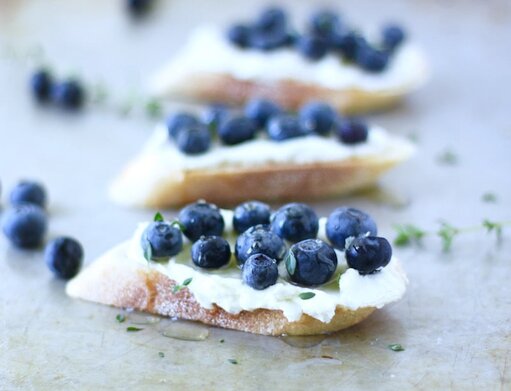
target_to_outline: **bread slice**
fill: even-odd
[[[173,147],[166,138],[164,142],[169,143],[168,152],[175,154],[164,160],[159,151],[162,146],[155,146],[152,140],[141,154],[125,168],[112,184],[109,191],[111,199],[117,203],[127,206],[158,208],[175,207],[202,199],[206,199],[221,206],[230,206],[251,199],[257,199],[269,201],[308,200],[344,195],[373,184],[382,173],[409,158],[415,149],[410,143],[398,137],[387,135],[388,139],[383,146],[367,153],[363,153],[326,159],[322,154],[321,144],[317,146],[318,160],[310,159],[299,161],[282,159],[276,161],[274,155],[267,161],[237,163],[230,161],[225,162],[218,160],[229,151],[241,155],[250,148],[250,141],[236,146],[224,147],[208,152],[216,156],[213,164],[193,164],[188,168],[178,166],[181,156],[177,151],[169,151]],[[279,148],[288,148],[286,142],[275,143],[275,154],[279,154]],[[256,150],[261,154],[274,154],[266,151],[271,144],[266,144]],[[165,138],[165,131],[160,129],[152,138]],[[307,140],[304,140],[303,149],[316,147]],[[189,157],[192,161],[209,157]],[[338,143],[335,139],[330,143]],[[303,142],[298,140],[291,143]]]
[[[67,293],[72,297],[123,308],[130,308],[159,315],[197,321],[219,327],[266,335],[312,335],[336,331],[352,326],[369,316],[376,308],[366,307],[353,310],[342,306],[338,306],[332,319],[327,324],[304,313],[298,321],[291,322],[278,310],[259,309],[252,311],[242,311],[236,314],[230,313],[215,305],[210,310],[200,305],[187,287],[173,294],[176,282],[162,273],[139,264],[134,265],[124,258],[117,256],[118,252],[114,251],[106,254],[91,265],[67,285]]]
[[[182,98],[239,105],[254,97],[263,97],[273,100],[288,110],[296,110],[305,103],[312,100],[325,101],[344,114],[357,114],[391,107],[424,84],[429,76],[429,69],[423,53],[416,47],[411,44],[406,44],[398,50],[387,70],[378,74],[364,72],[355,66],[344,63],[333,55],[329,55],[319,62],[310,62],[291,49],[284,49],[271,52],[238,49],[229,44],[219,29],[206,27],[196,30],[182,51],[152,78],[149,90],[158,97]]]

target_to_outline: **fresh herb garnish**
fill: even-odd
[[[231,358],[227,360],[229,362],[234,365],[237,365],[238,363],[237,359]]]
[[[116,319],[119,323],[123,323],[126,319],[125,315],[121,314],[117,314]]]
[[[134,326],[128,326],[126,329],[127,332],[137,332],[143,330],[143,328],[139,328]]]
[[[162,106],[160,102],[154,99],[150,99],[152,100],[147,101],[145,107],[146,112],[149,117],[154,118],[160,117],[162,114],[163,110]]]
[[[161,213],[159,212],[157,212],[154,217],[153,220],[155,222],[160,222],[164,221],[164,219]]]
[[[184,280],[182,284],[177,284],[173,287],[172,292],[173,294],[177,293],[183,289],[183,288],[187,286],[192,282],[192,278],[188,278]]]
[[[160,358],[164,358],[165,356],[164,352],[160,352],[162,351],[158,352],[158,354]]]
[[[305,300],[311,299],[311,298],[315,297],[315,293],[311,292],[303,292],[299,294],[300,299]]]
[[[171,223],[171,225],[173,225],[177,226],[180,230],[180,231],[184,232],[185,228],[185,227],[182,223],[177,220],[173,220]]]
[[[144,249],[144,257],[147,261],[151,261],[152,259],[152,247],[149,241],[149,240],[146,239],[146,245]]]
[[[497,201],[497,197],[494,193],[488,192],[486,193],[484,193],[481,198],[482,201],[488,203],[496,203]]]
[[[449,150],[444,151],[438,155],[437,160],[440,164],[447,165],[455,165],[458,163],[458,159],[457,155],[453,152]]]
[[[288,271],[290,275],[293,275],[295,271],[296,267],[296,259],[292,251],[288,251],[285,262],[286,262],[286,268]]]
[[[394,240],[394,244],[397,246],[406,246],[412,244],[420,244],[424,237],[433,235],[437,236],[441,239],[443,250],[448,251],[451,249],[454,239],[460,234],[479,231],[479,230],[486,229],[488,233],[495,233],[497,240],[501,240],[504,226],[508,226],[511,225],[511,221],[497,222],[486,219],[479,225],[460,228],[454,226],[444,221],[440,222],[440,228],[435,231],[427,231],[411,224],[397,225],[395,227],[397,234]]]
[[[405,350],[403,346],[400,344],[391,344],[387,346],[389,349],[395,352],[400,352]]]
[[[224,339],[220,339],[219,341],[220,343],[224,343],[226,341]]]

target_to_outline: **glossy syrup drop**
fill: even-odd
[[[201,324],[189,321],[179,320],[173,320],[166,325],[162,330],[162,334],[163,336],[180,340],[191,341],[201,341],[206,340],[209,336],[209,329],[205,326]]]

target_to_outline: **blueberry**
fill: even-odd
[[[193,245],[191,249],[191,257],[194,264],[202,268],[210,269],[219,268],[229,263],[231,255],[230,245],[226,240],[219,236],[201,236]]]
[[[354,61],[357,57],[357,53],[363,48],[367,47],[367,42],[362,36],[355,32],[352,31],[347,33],[335,35],[332,39],[334,48],[340,52],[345,60]]]
[[[282,112],[282,109],[275,103],[266,99],[256,98],[250,100],[246,105],[244,111],[245,116],[250,119],[254,121],[259,127],[265,127],[270,118]]]
[[[405,39],[405,33],[403,29],[397,25],[392,24],[385,26],[382,30],[383,42],[383,46],[388,49],[393,50],[399,46]]]
[[[51,75],[48,71],[44,69],[40,69],[33,74],[30,80],[30,85],[32,93],[35,99],[40,102],[48,101],[53,85],[53,79]]]
[[[281,141],[286,140],[292,138],[301,137],[307,135],[307,131],[296,116],[287,114],[283,114],[272,117],[267,126],[267,132],[270,139],[277,141]]]
[[[337,248],[344,251],[346,244],[346,239],[350,237],[356,237],[367,234],[373,235],[377,235],[377,227],[375,222],[369,215],[362,211],[354,208],[342,207],[334,210],[327,219],[326,228],[326,235],[330,242]]]
[[[314,61],[319,60],[327,54],[328,50],[328,42],[323,38],[315,36],[303,36],[298,38],[296,44],[297,48],[302,55],[307,58]]]
[[[23,248],[35,248],[41,245],[47,230],[47,216],[43,209],[36,205],[30,204],[21,204],[7,210],[3,217],[3,231],[6,236],[16,247]]]
[[[62,82],[55,85],[52,90],[52,97],[54,102],[61,107],[68,110],[76,110],[81,108],[84,103],[85,99],[85,92],[82,85],[78,81],[74,80],[69,80]]]
[[[242,270],[242,278],[244,283],[257,290],[263,290],[275,284],[278,278],[278,269],[277,262],[273,259],[263,254],[256,254],[249,257],[245,263]]]
[[[225,227],[224,220],[219,209],[216,205],[201,201],[188,205],[181,210],[178,217],[179,222],[184,226],[183,232],[186,237],[193,242],[197,241],[202,236],[221,236]]]
[[[359,66],[366,71],[374,73],[381,72],[387,67],[389,56],[385,51],[379,50],[369,46],[362,48],[357,51],[356,61]]]
[[[249,26],[241,25],[235,25],[228,28],[227,36],[229,41],[236,46],[241,48],[245,48],[249,46],[250,40],[252,34],[252,30]]]
[[[329,281],[336,269],[338,261],[337,256],[333,248],[321,240],[317,239],[308,239],[294,244],[290,249],[286,261],[286,268],[292,281],[298,284],[306,286],[314,286],[323,284]]]
[[[364,275],[374,273],[384,267],[390,262],[392,255],[392,249],[390,244],[385,238],[373,236],[369,236],[367,237],[360,237],[353,240],[347,250],[345,254],[348,266],[359,271],[359,274]]]
[[[369,132],[367,124],[358,119],[342,119],[338,121],[336,128],[336,132],[338,137],[343,143],[348,144],[354,144],[361,143],[366,141],[368,137],[368,132]]]
[[[249,228],[240,235],[237,238],[235,246],[235,256],[239,265],[243,265],[249,257],[255,254],[263,254],[279,262],[283,259],[286,253],[286,246],[282,239],[272,231],[268,225],[258,225]]]
[[[60,237],[53,240],[45,247],[44,258],[46,263],[49,268],[58,278],[65,279],[69,279],[77,275],[82,265],[83,257],[83,249],[81,244],[75,239],[68,237]]]
[[[150,254],[151,261],[166,260],[171,257],[177,255],[182,250],[183,244],[182,233],[177,227],[169,222],[161,221],[157,221],[150,223],[141,236],[141,244],[144,254]]]
[[[233,220],[233,227],[236,232],[241,233],[253,226],[261,224],[266,225],[270,223],[271,208],[267,204],[257,201],[248,201],[237,206],[234,211]]]
[[[299,114],[300,124],[309,132],[313,132],[318,134],[325,135],[329,133],[333,125],[336,118],[336,114],[332,107],[322,102],[309,102],[300,109]]]
[[[178,134],[182,129],[194,126],[201,124],[199,120],[195,115],[188,113],[179,113],[169,116],[167,119],[166,125],[170,138],[176,140]]]
[[[126,5],[129,12],[134,16],[140,16],[148,12],[152,5],[153,1],[151,0],[126,0]]]
[[[256,29],[260,31],[282,31],[286,30],[287,19],[285,11],[281,8],[277,7],[272,7],[263,11],[258,18],[255,25]]]
[[[248,118],[242,117],[236,117],[228,120],[221,124],[218,130],[218,134],[223,143],[229,145],[234,145],[248,140],[253,139],[257,131],[257,127],[254,121]]]
[[[292,242],[298,242],[305,239],[316,238],[318,232],[319,226],[318,218],[315,212],[308,205],[300,203],[290,203],[280,208],[271,218],[271,225],[272,229],[277,235],[286,240]]]
[[[276,49],[281,48],[288,45],[289,39],[289,34],[285,30],[267,31],[262,31],[254,30],[250,38],[250,47],[258,50],[268,51]]]
[[[207,125],[211,129],[216,129],[228,118],[229,114],[229,107],[220,103],[216,103],[211,105],[204,111],[202,115],[202,119],[203,123]]]
[[[10,194],[10,201],[12,205],[29,204],[33,204],[38,206],[42,208],[45,208],[47,201],[47,196],[46,191],[43,185],[39,183],[31,181],[21,181],[13,188]]]
[[[341,30],[341,24],[339,16],[335,12],[328,10],[324,10],[314,13],[310,20],[310,30],[312,34],[327,37]]]
[[[206,126],[202,125],[197,125],[192,127],[183,129],[178,133],[176,141],[177,146],[179,150],[186,154],[193,155],[200,154],[206,152],[210,148],[211,142],[211,136],[209,131]]]

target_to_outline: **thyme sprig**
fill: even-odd
[[[476,232],[485,229],[489,233],[494,233],[499,242],[502,238],[503,227],[511,225],[511,221],[502,221],[500,222],[484,219],[481,224],[467,227],[457,227],[445,221],[440,221],[440,227],[436,230],[425,230],[415,225],[409,224],[396,225],[395,228],[397,234],[394,240],[394,245],[403,247],[414,244],[421,244],[424,237],[429,236],[436,236],[441,239],[443,251],[448,252],[451,248],[454,240],[458,235],[471,232]]]

